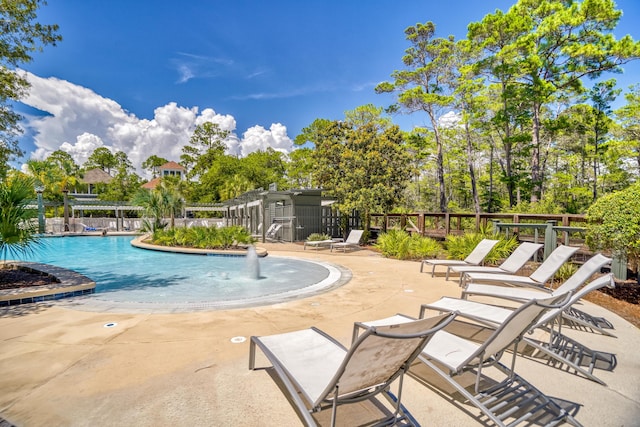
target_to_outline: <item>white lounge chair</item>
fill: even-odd
[[[418,358],[425,366],[418,364],[411,367],[410,374],[422,383],[438,389],[450,399],[456,394],[463,396],[464,400],[476,406],[483,414],[498,426],[516,425],[521,423],[536,424],[543,422],[548,426],[556,425],[563,421],[579,427],[580,423],[563,407],[514,372],[514,368],[517,355],[517,347],[524,334],[534,326],[547,310],[561,308],[568,301],[569,295],[562,295],[540,300],[532,300],[528,301],[512,312],[486,339],[479,343],[459,335],[443,330],[436,332]],[[503,365],[500,360],[505,350],[514,345],[513,359],[510,367]],[[483,374],[483,370],[493,366],[502,374],[503,380],[497,380],[497,373],[490,376]],[[357,323],[354,327],[354,337],[356,330],[376,325],[383,321]],[[393,322],[399,322],[398,315],[393,317]],[[433,380],[433,373],[438,375],[438,379]],[[443,379],[450,387],[443,386]],[[451,394],[451,387],[456,392]]]
[[[562,266],[579,248],[561,245],[556,248],[538,268],[530,276],[520,276],[512,274],[493,274],[477,272],[467,272],[463,274],[462,283],[499,283],[522,286],[543,287],[555,274]]]
[[[352,229],[344,242],[335,242],[331,243],[331,247],[330,248],[332,252],[334,248],[342,248],[345,253],[347,248],[358,248],[359,246],[360,240],[364,231],[365,230],[357,230],[353,230]]]
[[[282,224],[280,223],[272,223],[265,233],[265,238],[271,240],[277,240],[277,235],[281,228],[282,228]]]
[[[500,240],[482,239],[464,260],[442,259],[424,259],[421,263],[420,272],[423,272],[424,265],[431,265],[432,267],[431,277],[434,277],[435,273],[435,267],[439,265],[443,266],[447,266],[447,275],[449,271],[450,266],[477,266],[482,264],[484,260],[491,250]]]
[[[311,241],[307,240],[305,241],[303,246],[303,250],[307,250],[306,249],[307,246],[311,248],[318,249],[325,247],[326,248],[330,247],[333,243],[337,243],[339,241],[331,239],[326,239],[324,240],[315,240]]]
[[[544,245],[527,242],[524,242],[519,245],[498,267],[482,266],[453,266],[449,269],[460,274],[460,284],[462,284],[463,277],[465,273],[475,272],[503,274],[514,274],[522,268],[530,258],[532,258],[539,249]],[[449,272],[447,272],[446,280],[448,280]]]
[[[572,306],[588,293],[606,286],[615,287],[612,274],[607,274],[594,280],[573,294],[565,306],[549,310],[542,316],[533,328],[542,328],[549,332],[549,338],[547,342],[540,341],[527,335],[523,336],[523,341],[549,357],[550,364],[570,366],[578,373],[603,385],[607,385],[593,374],[593,369],[597,366],[611,371],[617,362],[614,354],[592,350],[573,340],[561,334],[562,320],[558,325],[558,331],[554,330],[554,325],[557,318],[568,311]],[[463,299],[444,297],[434,303],[422,304],[419,317],[424,318],[428,310],[439,312],[456,312],[463,316],[493,327],[501,325],[515,309],[501,307]]]
[[[315,328],[269,336],[251,337],[249,364],[250,370],[267,369],[288,399],[305,425],[316,426],[323,411],[330,410],[331,414],[330,425],[335,425],[339,406],[368,400],[376,410],[376,419],[381,414],[384,422],[376,425],[391,425],[402,421],[404,425],[416,425],[410,415],[401,404],[403,375],[436,331],[449,324],[455,315],[448,315],[396,325],[369,328],[347,349],[334,339]],[[262,351],[272,366],[256,368],[256,347]],[[398,378],[397,397],[390,394],[389,385]],[[344,425],[363,425],[364,420],[359,418],[348,421],[342,420]],[[377,398],[381,395],[387,397],[387,404]],[[392,409],[387,408],[391,403]]]
[[[499,298],[516,301],[524,301],[536,298],[544,298],[550,295],[560,295],[570,291],[574,292],[583,284],[595,273],[599,271],[604,266],[611,263],[611,259],[601,254],[596,254],[588,260],[568,279],[559,287],[555,290],[543,288],[534,289],[530,288],[515,287],[470,283],[462,291],[461,297],[464,299],[471,295],[475,295]]]

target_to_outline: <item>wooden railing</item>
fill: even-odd
[[[372,214],[370,228],[384,231],[390,228],[404,229],[410,232],[435,238],[443,238],[450,234],[461,234],[465,232],[477,231],[482,227],[484,228],[495,222],[514,223],[545,223],[549,221],[555,221],[558,226],[568,227],[584,225],[586,221],[584,215],[562,214],[514,214],[492,213],[412,213],[408,214]]]
[[[559,243],[581,247],[581,252],[586,256],[590,256],[591,252],[584,244],[584,237],[586,221],[584,215],[565,214],[561,215],[551,214],[547,215],[537,214],[439,213],[415,213],[413,214],[377,214],[371,215],[370,229],[381,231],[395,228],[442,240],[449,234],[460,234],[478,231],[482,228],[486,229],[490,226],[496,232],[503,233],[508,237],[516,235],[520,241],[531,241],[535,243],[544,242],[544,260],[556,248]],[[614,257],[611,268],[616,278],[623,280],[627,278],[627,261]]]

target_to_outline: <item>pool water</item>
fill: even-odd
[[[271,255],[258,259],[260,275],[258,279],[251,278],[246,258],[239,256],[211,256],[169,253],[136,248],[131,245],[132,236],[110,236],[106,237],[64,237],[43,239],[44,246],[23,260],[51,264],[76,271],[96,281],[95,294],[90,297],[106,301],[134,303],[220,303],[228,305],[241,304],[249,299],[258,301],[312,291],[336,281],[340,274],[336,269],[327,264]]]

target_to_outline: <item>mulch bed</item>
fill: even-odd
[[[28,287],[46,285],[56,283],[56,279],[48,275],[19,269],[0,269],[0,290],[14,289],[24,287]]]

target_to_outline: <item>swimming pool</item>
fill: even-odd
[[[286,257],[269,256],[260,259],[260,276],[257,280],[249,277],[246,266],[247,258],[240,256],[206,256],[153,251],[131,247],[132,236],[110,236],[106,237],[60,237],[44,239],[44,246],[24,260],[51,264],[78,272],[96,281],[95,294],[90,296],[90,300],[139,307],[164,307],[221,308],[260,305],[299,297],[319,292],[340,282],[342,273],[338,267],[329,264]]]

